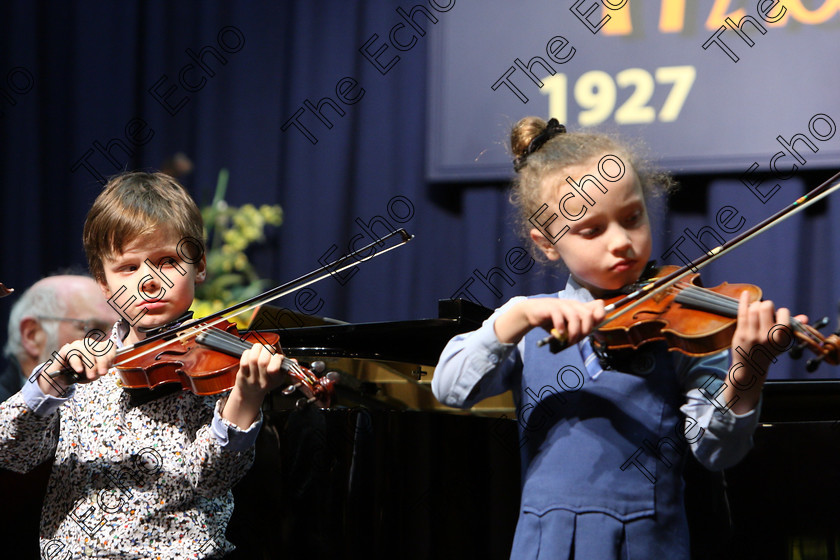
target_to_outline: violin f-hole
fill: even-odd
[[[173,349],[166,349],[162,351],[154,356],[154,361],[159,361],[170,355],[177,356],[182,356],[188,354],[191,348],[187,348],[181,351],[177,351]]]

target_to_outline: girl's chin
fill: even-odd
[[[584,281],[577,279],[577,282],[587,289],[594,297],[599,298],[605,295],[610,294],[621,288],[623,286],[612,287],[612,283],[604,283],[604,285],[599,284],[597,285],[590,282]]]
[[[604,279],[597,284],[578,280],[578,282],[588,289],[594,296],[599,297],[606,295],[614,295],[623,288],[637,281],[640,275],[632,271],[627,271],[616,277],[616,276],[606,279]]]

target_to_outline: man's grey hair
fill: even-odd
[[[60,291],[54,283],[49,282],[41,284],[37,283],[25,291],[11,309],[8,325],[8,336],[4,351],[5,357],[13,356],[19,360],[25,353],[21,339],[20,324],[24,318],[36,318],[40,316],[65,317],[68,308],[60,296]],[[57,350],[59,321],[41,321],[40,324],[46,335],[46,341],[45,348],[49,350]]]

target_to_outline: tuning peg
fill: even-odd
[[[319,374],[323,373],[326,368],[326,364],[322,361],[317,361],[311,363],[310,369],[314,374]]]
[[[794,359],[798,359],[802,356],[803,352],[808,346],[808,342],[803,342],[792,347],[789,351],[789,355]],[[829,322],[829,317],[823,317],[818,321],[811,326],[816,330],[818,330],[826,326]],[[819,363],[813,366],[815,370]],[[812,369],[807,371],[813,371]]]
[[[820,364],[824,358],[824,354],[810,359],[806,363],[806,370],[810,373],[816,371]]]
[[[826,326],[829,322],[829,317],[825,316],[818,321],[812,325],[814,329],[818,330]]]
[[[287,386],[286,388],[282,389],[282,393],[285,395],[290,395],[294,393],[302,384],[299,382],[292,385]]]
[[[330,371],[325,376],[328,381],[333,382],[338,382],[340,379],[340,375],[338,372],[334,371]]]
[[[300,410],[304,408],[308,405],[316,401],[318,399],[314,397],[307,398],[303,396],[295,401],[295,405],[296,409]]]

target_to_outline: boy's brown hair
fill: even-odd
[[[129,172],[112,177],[95,201],[87,216],[83,233],[83,241],[91,273],[97,281],[105,283],[104,260],[120,253],[127,244],[138,238],[163,228],[177,234],[185,243],[180,244],[189,256],[188,262],[197,262],[205,252],[203,222],[200,210],[187,192],[174,178],[162,173]]]

